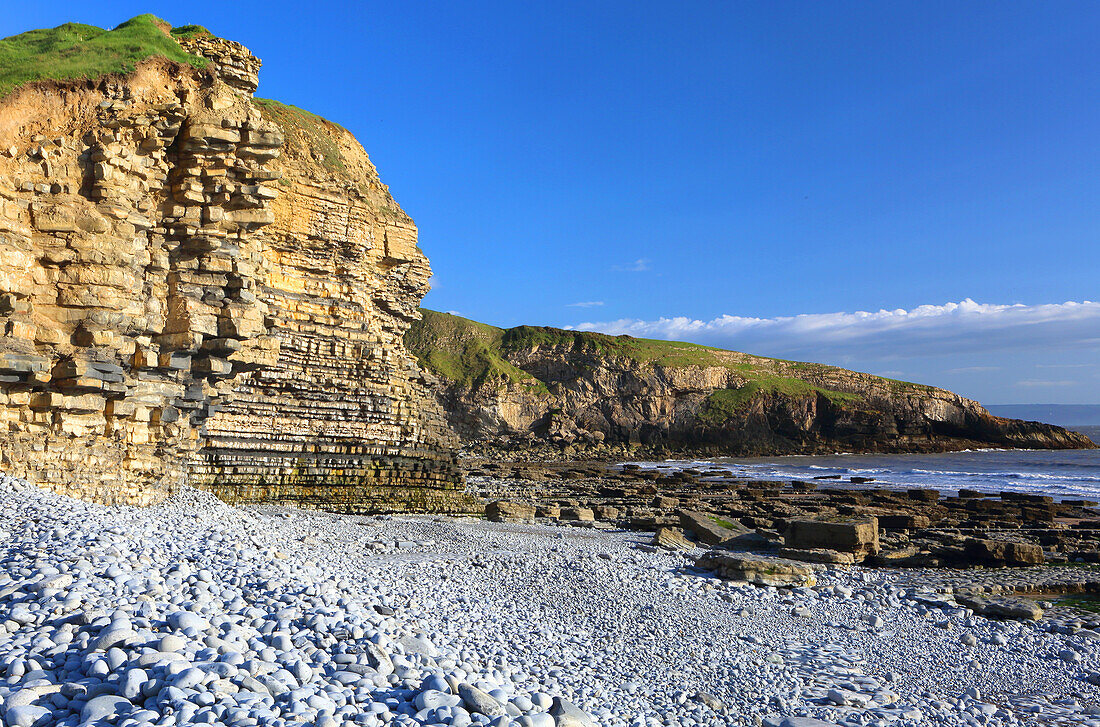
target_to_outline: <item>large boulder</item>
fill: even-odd
[[[875,556],[870,556],[863,562],[867,565],[883,567],[921,567],[925,564],[921,561],[920,550],[917,546],[909,544],[882,550]]]
[[[536,507],[536,516],[551,519],[559,519],[561,514],[561,509],[559,505],[553,504],[545,504]]]
[[[1033,565],[1041,565],[1045,563],[1045,555],[1042,546],[1032,543],[1014,542],[1009,544],[1006,550],[1006,565],[1013,565],[1026,566]]]
[[[571,507],[560,509],[560,520],[564,521],[585,522],[595,522],[595,516],[592,509],[583,507]]]
[[[783,547],[779,549],[777,554],[781,557],[799,561],[837,565],[852,565],[856,562],[854,553],[822,549],[800,549]]]
[[[969,538],[964,543],[963,549],[964,557],[974,562],[989,565],[1023,566],[1040,565],[1045,563],[1045,557],[1042,547],[1035,544],[1011,541]]]
[[[503,500],[497,500],[486,505],[485,512],[486,518],[493,522],[520,522],[533,521],[537,512],[533,505]]]
[[[842,521],[796,520],[791,522],[784,535],[784,542],[787,547],[803,550],[829,550],[853,553],[858,561],[869,555],[875,555],[880,551],[878,519],[871,517],[862,519]]]
[[[466,683],[458,685],[458,692],[466,709],[472,713],[484,715],[490,718],[502,716],[506,713],[505,707],[494,697],[476,687]]]
[[[619,508],[611,505],[597,505],[592,509],[597,520],[610,522],[619,520],[622,514]]]
[[[748,531],[748,529],[736,523],[727,522],[719,523],[716,518],[701,512],[686,510],[680,510],[678,514],[680,523],[684,530],[693,534],[698,541],[711,545],[715,545]]]
[[[781,558],[734,553],[720,550],[709,550],[697,560],[696,566],[703,569],[715,571],[719,577],[729,580],[747,581],[758,585],[787,587],[812,586],[816,584],[815,571],[821,568]]]
[[[559,697],[555,697],[549,714],[553,716],[557,727],[597,727],[598,723],[588,714],[568,701]]]
[[[968,594],[955,594],[956,602],[971,609],[976,613],[991,618],[1039,621],[1045,613],[1036,600],[1024,598],[980,596]]]
[[[686,538],[682,530],[676,528],[663,526],[657,528],[651,544],[670,550],[690,550],[694,548],[695,544]]]

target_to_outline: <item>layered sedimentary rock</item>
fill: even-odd
[[[647,340],[528,326],[506,330],[427,310],[406,336],[407,345],[436,377],[433,386],[455,429],[470,446],[521,450],[557,447],[567,452],[583,449],[595,456],[622,456],[624,447],[648,445],[651,454],[669,451],[703,455],[815,454],[842,451],[881,452],[929,452],[981,447],[1086,448],[1095,446],[1087,437],[1052,425],[993,417],[978,403],[948,391],[821,365],[778,360],[684,343]]]
[[[124,77],[26,85],[0,101],[0,424],[3,470],[77,496],[112,502],[150,504],[184,482],[204,487],[231,501],[284,500],[347,511],[461,507],[450,430],[401,340],[428,286],[429,264],[417,245],[417,228],[392,199],[363,150],[348,132],[301,110],[253,98],[260,62],[241,45],[201,33],[177,42],[209,62],[204,70],[152,57]]]

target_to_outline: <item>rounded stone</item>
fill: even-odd
[[[95,697],[87,702],[81,711],[81,722],[97,722],[101,720],[110,720],[123,715],[130,711],[133,707],[132,703],[122,696],[108,694]]]
[[[10,707],[6,710],[4,718],[7,727],[38,727],[46,722],[51,714],[49,709],[36,705],[21,705]]]

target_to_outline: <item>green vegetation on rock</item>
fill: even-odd
[[[406,345],[439,379],[432,384],[463,441],[521,447],[584,447],[649,446],[659,456],[674,452],[737,456],[858,451],[942,451],[987,442],[1000,446],[1080,446],[1062,429],[1011,423],[1000,430],[978,405],[942,389],[900,382],[828,365],[787,361],[692,344],[532,326],[504,329],[445,314],[423,310],[424,320],[413,324],[405,336]],[[531,386],[532,397],[517,389],[515,381]]]
[[[140,61],[153,56],[160,56],[201,69],[206,68],[208,60],[185,52],[172,36],[187,37],[209,32],[199,26],[183,26],[173,32],[169,24],[150,14],[135,17],[110,31],[90,25],[67,23],[52,29],[39,29],[0,39],[0,99],[27,82],[43,80],[63,81],[132,72]]]
[[[1093,593],[1083,593],[1079,594],[1073,594],[1064,596],[1058,600],[1060,605],[1074,608],[1095,613],[1100,613],[1100,595]]]
[[[740,526],[728,520],[723,519],[717,516],[710,516],[710,519],[718,525],[729,530],[735,530]]]
[[[278,124],[287,135],[297,135],[302,145],[321,157],[320,164],[331,173],[343,172],[346,168],[345,161],[333,136],[326,126],[339,130],[344,130],[339,125],[298,107],[270,99],[254,98],[253,101],[260,110],[265,119]]]
[[[213,34],[203,26],[191,24],[177,27],[171,29],[170,33],[173,37],[178,38],[213,37]]]
[[[742,354],[697,344],[534,326],[522,326],[504,329],[448,314],[422,309],[423,320],[413,326],[406,335],[406,345],[429,370],[450,381],[467,385],[491,381],[538,381],[534,377],[510,363],[509,358],[515,354],[545,348],[558,348],[582,356],[572,364],[581,369],[591,368],[583,357],[620,358],[643,364],[669,368],[702,367],[726,368],[748,382],[739,388],[713,391],[700,415],[715,423],[722,422],[742,409],[760,393],[770,393],[799,398],[818,392],[837,405],[850,405],[864,400],[860,395],[817,386],[801,379],[780,374],[777,370],[818,375],[839,370],[822,364],[792,362]]]
[[[843,406],[855,404],[864,400],[860,395],[832,390],[816,386],[799,379],[762,375],[735,389],[720,389],[710,393],[699,413],[699,418],[709,423],[721,423],[737,417],[749,404],[760,396],[775,395],[791,398],[802,398],[816,394],[820,394],[836,405]]]
[[[505,330],[502,344],[503,351],[527,350],[539,347],[564,347],[589,351],[605,356],[617,356],[645,363],[674,367],[699,366],[731,367],[730,363],[722,358],[722,350],[697,344],[631,337],[626,335],[614,336],[595,332],[566,330],[548,327],[530,326],[520,326]]]
[[[501,354],[501,340],[505,333],[503,329],[452,315],[421,309],[423,319],[405,335],[405,345],[424,368],[445,379],[469,387],[479,387],[487,383],[502,385],[508,382],[514,382],[544,389],[544,385],[531,375],[506,360]]]
[[[806,395],[813,388],[837,403],[861,400],[857,395],[811,386],[797,377],[776,375],[776,369],[811,376],[822,376],[840,369],[823,364],[790,361],[740,353],[694,343],[638,338],[627,335],[613,336],[601,333],[534,326],[520,326],[502,331],[501,349],[506,353],[545,347],[558,347],[597,354],[603,357],[620,357],[641,363],[673,368],[694,367],[715,367],[728,369],[757,384],[758,389],[796,396]],[[924,391],[932,387],[874,377],[888,383],[895,390]]]

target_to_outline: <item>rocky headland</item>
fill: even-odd
[[[1100,725],[1100,619],[1094,615],[1100,527],[1096,503],[1008,493],[893,491],[865,482],[752,482],[716,467],[609,465],[617,457],[858,451],[923,452],[986,446],[1064,448],[1093,446],[1087,439],[1058,427],[993,417],[979,405],[947,391],[836,369],[684,344],[530,327],[505,330],[418,308],[431,274],[413,223],[392,198],[363,149],[346,130],[296,107],[254,97],[261,62],[242,46],[195,26],[177,27],[141,15],[111,31],[71,24],[0,40],[0,716],[5,727],[220,724],[238,727],[489,725],[496,727],[791,727]],[[449,512],[453,517],[376,515],[398,511]]]
[[[218,38],[199,26],[175,28],[152,16],[139,16],[110,31],[74,23],[0,40],[0,317],[0,425],[5,433],[0,465],[7,472],[73,495],[109,502],[151,504],[185,483],[209,489],[228,501],[290,501],[346,511],[449,508],[462,498],[449,429],[401,340],[427,287],[431,268],[417,245],[417,228],[390,195],[362,147],[346,130],[296,107],[254,97],[261,62],[239,43]]]
[[[657,458],[673,453],[700,456],[737,456],[847,452],[932,452],[992,447],[1052,449],[1096,447],[1088,437],[1057,426],[995,417],[975,402],[943,389],[894,380],[823,365],[772,359],[697,345],[531,326],[503,329],[426,309],[404,336],[407,347],[434,378],[432,385],[451,425],[468,450],[507,457],[566,458],[575,456]]]
[[[818,365],[781,361],[698,346],[532,327],[503,330],[418,308],[431,274],[413,223],[397,204],[361,146],[345,129],[294,106],[254,97],[261,62],[244,47],[195,25],[176,28],[148,14],[108,31],[75,23],[0,40],[0,422],[7,436],[0,458],[4,471],[72,495],[119,503],[153,504],[184,484],[206,488],[229,502],[293,502],[337,511],[466,511],[478,505],[463,493],[455,446],[560,458],[688,451],[713,454],[806,453],[833,451],[929,451],[987,446],[1060,448],[1093,446],[1089,439],[1057,427],[993,417],[976,403],[946,391]]]

